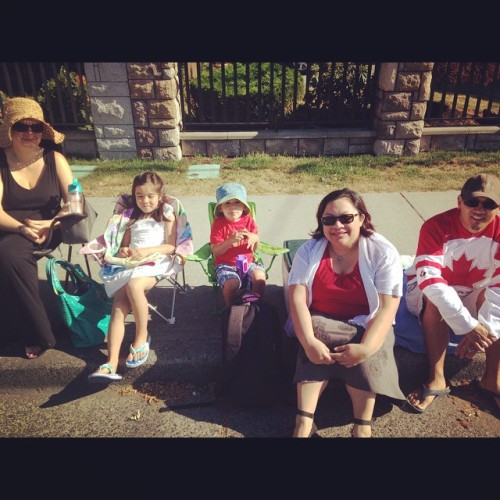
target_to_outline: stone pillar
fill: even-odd
[[[374,129],[376,133],[376,138],[374,142],[374,154],[379,155],[415,155],[419,153],[421,136],[424,126],[424,118],[428,101],[430,97],[430,87],[432,76],[433,63],[426,62],[408,63],[382,63],[380,70],[378,88],[375,107]]]
[[[128,82],[127,67],[126,63],[85,63],[85,74],[87,79],[88,91],[91,103],[92,113],[98,153],[100,159],[133,158],[137,156],[133,119]]]
[[[177,63],[127,63],[132,111],[135,129],[135,137],[138,156],[144,159],[151,159],[169,161],[182,159],[182,153],[180,141],[181,115],[179,85],[177,70]]]

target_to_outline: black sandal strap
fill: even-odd
[[[307,412],[303,410],[298,409],[297,412],[298,415],[304,416],[309,418],[314,419],[314,413]]]
[[[372,424],[372,420],[366,420],[354,418],[353,420],[354,424],[361,425],[367,425],[371,426]]]

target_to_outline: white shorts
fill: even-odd
[[[500,331],[498,327],[499,318],[495,318],[491,317],[491,308],[495,309],[486,299],[478,312],[477,305],[478,296],[487,288],[483,287],[473,290],[463,297],[459,292],[459,296],[464,306],[469,312],[473,318],[477,319],[481,316],[480,320],[490,331],[497,339],[500,338]],[[423,295],[418,286],[416,277],[408,281],[405,297],[408,310],[420,320],[423,304]],[[490,317],[493,321],[487,321],[484,316]]]

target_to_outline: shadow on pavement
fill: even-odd
[[[40,405],[40,408],[49,408],[70,403],[78,399],[93,395],[106,389],[109,386],[105,384],[89,384],[87,379],[88,375],[86,371],[83,371],[78,377],[74,379],[58,393],[54,394],[44,403]]]

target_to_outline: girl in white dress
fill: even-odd
[[[119,268],[118,272],[102,275],[107,294],[114,299],[107,338],[108,350],[108,360],[89,376],[89,382],[109,382],[123,378],[115,372],[118,366],[119,354],[125,331],[125,318],[131,309],[136,325],[135,338],[130,347],[126,363],[127,368],[135,368],[145,363],[149,355],[148,316],[148,305],[145,293],[154,286],[161,275],[165,273],[175,258],[176,242],[176,220],[172,207],[163,201],[164,193],[162,180],[155,172],[143,172],[134,178],[132,188],[133,211],[116,256],[132,261],[138,261],[154,255],[151,265],[141,265],[131,268]],[[163,254],[163,258],[158,259],[158,254]]]

